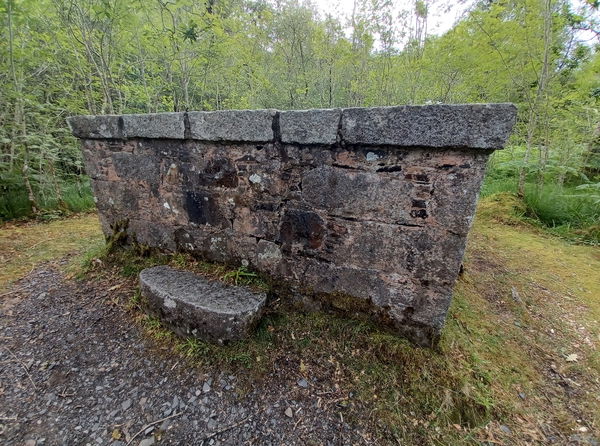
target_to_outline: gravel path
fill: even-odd
[[[105,285],[67,280],[55,266],[45,264],[14,285],[16,292],[0,299],[0,443],[7,445],[149,445],[153,444],[226,445],[256,444],[263,445],[303,444],[326,445],[375,444],[369,434],[345,422],[343,409],[331,404],[324,404],[319,392],[306,382],[297,382],[283,371],[275,371],[243,393],[238,387],[238,377],[223,373],[204,374],[181,358],[159,350],[117,305],[110,305],[109,291]]]

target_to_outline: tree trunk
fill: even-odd
[[[524,157],[523,164],[519,170],[518,193],[520,197],[524,196],[525,183],[526,177],[526,167],[530,159],[532,150],[534,134],[538,124],[538,116],[540,112],[539,108],[545,97],[550,75],[550,53],[552,49],[552,0],[544,0],[544,40],[543,59],[536,92],[535,97],[530,103],[529,117],[528,121],[527,132],[526,152]],[[543,175],[542,169],[546,166],[542,164],[544,156],[540,155],[540,170],[539,175]]]
[[[14,35],[12,23],[12,18],[13,0],[8,0],[7,5],[7,17],[9,36],[9,59],[11,75],[16,94],[14,110],[14,121],[11,130],[9,168],[11,172],[14,169],[16,153],[16,144],[18,123],[17,121],[20,98],[20,93],[18,90],[18,85],[14,59]]]
[[[21,170],[23,177],[24,184],[28,194],[28,201],[34,214],[38,213],[38,207],[31,183],[29,173],[29,154],[27,144],[27,134],[24,105],[23,100],[23,90],[22,79],[17,73],[16,65],[14,57],[14,43],[13,14],[13,0],[8,0],[7,5],[7,18],[9,34],[9,56],[10,70],[15,92],[14,115],[14,119],[11,134],[11,154],[10,165],[11,171],[15,166],[16,150],[18,147],[16,140],[20,140],[20,145],[23,151],[23,165]]]
[[[534,103],[530,103],[530,107],[527,128],[526,150],[522,165],[519,170],[518,191],[518,196],[523,197],[525,193],[525,185],[527,172],[526,171],[526,167],[529,162],[531,155],[533,142],[533,138],[537,121],[537,117],[535,113],[534,107]]]

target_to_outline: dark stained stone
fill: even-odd
[[[211,186],[233,188],[238,185],[238,173],[236,167],[230,159],[226,158],[215,158],[209,160],[204,167],[193,164],[184,164],[184,174],[187,184],[192,187],[199,186]]]
[[[177,270],[167,266],[158,266],[143,270],[140,274],[139,278],[142,295],[145,299],[145,304],[149,312],[158,316],[161,320],[178,334],[185,337],[195,337],[203,340],[220,343],[226,341],[243,339],[250,334],[262,315],[266,300],[266,294],[254,292],[250,288],[226,285],[217,281],[211,281],[194,273]]]
[[[206,193],[190,191],[185,191],[185,206],[190,222],[202,225],[208,224],[214,226],[220,226],[226,224],[226,219],[222,214],[218,204],[214,197]]]
[[[297,243],[302,245],[311,249],[315,249],[319,248],[323,240],[325,229],[325,223],[319,215],[313,212],[294,209],[287,209],[284,214],[282,220],[280,234],[280,241],[285,245],[290,245]]]

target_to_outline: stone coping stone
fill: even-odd
[[[123,115],[124,137],[129,138],[152,138],[175,139],[184,139],[185,135],[185,113],[177,112],[171,113],[133,114]]]
[[[79,138],[96,139],[122,139],[124,136],[122,129],[122,120],[121,116],[113,115],[80,115],[67,118],[67,122],[71,130],[73,135]]]
[[[313,110],[281,111],[280,115],[280,129],[282,142],[287,143],[310,144],[318,144],[331,145],[337,143],[339,125],[342,113],[342,109],[315,109]]]
[[[274,140],[273,124],[276,110],[229,110],[225,111],[201,112],[189,112],[190,134],[191,139],[211,141],[267,142]]]
[[[158,266],[142,270],[139,276],[141,292],[145,300],[146,309],[152,314],[156,315],[169,327],[178,334],[185,337],[194,337],[207,341],[221,343],[245,338],[250,334],[262,315],[267,298],[266,293],[259,293],[245,287],[227,285],[217,281],[211,281],[195,273],[175,269],[168,266]]]
[[[344,109],[342,117],[342,133],[344,141],[349,144],[388,145],[441,148],[445,147],[494,149],[503,147],[510,134],[516,118],[516,107],[512,104],[470,104],[466,105],[435,105]]]
[[[74,136],[85,139],[121,139],[126,138],[187,139],[220,142],[245,142],[256,143],[277,141],[294,144],[390,146],[407,147],[442,148],[500,149],[504,146],[516,121],[517,109],[513,104],[468,104],[408,106],[283,111],[271,110],[239,110],[122,115],[75,116],[67,119]],[[186,131],[186,120],[190,127]]]

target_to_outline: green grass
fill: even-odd
[[[560,187],[550,184],[540,185],[528,183],[525,188],[525,192],[522,199],[523,208],[520,212],[521,216],[529,222],[540,226],[559,236],[578,243],[600,244],[600,205],[593,196],[584,194],[573,186]],[[496,194],[510,193],[516,195],[517,189],[516,179],[508,179],[504,178],[498,179],[490,178],[485,181],[481,193],[481,197],[490,197]]]
[[[91,210],[95,208],[95,204],[89,179],[85,178],[83,182],[79,184],[75,183],[65,184],[63,187],[63,198],[70,212],[82,212]]]
[[[270,286],[267,280],[262,277],[259,273],[252,271],[245,267],[236,267],[226,264],[206,262],[185,253],[169,254],[163,254],[154,249],[135,244],[124,247],[119,245],[115,246],[103,241],[94,244],[71,261],[70,271],[74,276],[82,278],[87,274],[96,271],[101,271],[109,265],[118,269],[118,273],[125,278],[136,278],[143,269],[166,264],[176,268],[190,270],[212,279],[219,280],[225,283],[241,286],[247,286],[260,291],[268,291]]]
[[[353,398],[373,405],[372,410],[388,425],[411,425],[416,419],[425,422],[410,429],[410,433],[398,431],[396,435],[416,441],[438,435],[427,430],[442,425],[446,431],[440,437],[459,439],[462,435],[453,428],[445,429],[455,424],[468,429],[481,429],[494,417],[502,417],[507,408],[494,393],[494,388],[505,377],[489,370],[495,365],[474,352],[462,359],[454,357],[455,347],[444,344],[440,352],[416,348],[405,340],[385,331],[370,323],[323,313],[301,313],[282,310],[264,318],[253,337],[247,340],[217,345],[191,338],[185,339],[175,336],[154,317],[142,315],[142,324],[153,339],[170,344],[169,350],[176,351],[200,367],[215,367],[220,370],[243,369],[248,371],[253,380],[262,379],[279,360],[286,363],[292,376],[318,377],[322,380],[333,380],[343,389],[341,393],[346,404],[354,404]],[[497,342],[493,351],[499,354],[502,346]],[[527,364],[521,364],[518,369],[524,372]]]
[[[43,188],[36,187],[34,191],[36,196],[36,200],[40,209],[37,217],[43,220],[49,220],[59,218],[69,214],[89,211],[95,208],[95,205],[90,183],[89,178],[83,176],[81,182],[65,182],[61,183],[61,192],[63,200],[63,205],[57,200],[55,191],[47,186]],[[33,216],[26,191],[21,187],[9,187],[0,190],[0,222],[18,219],[28,218]]]

